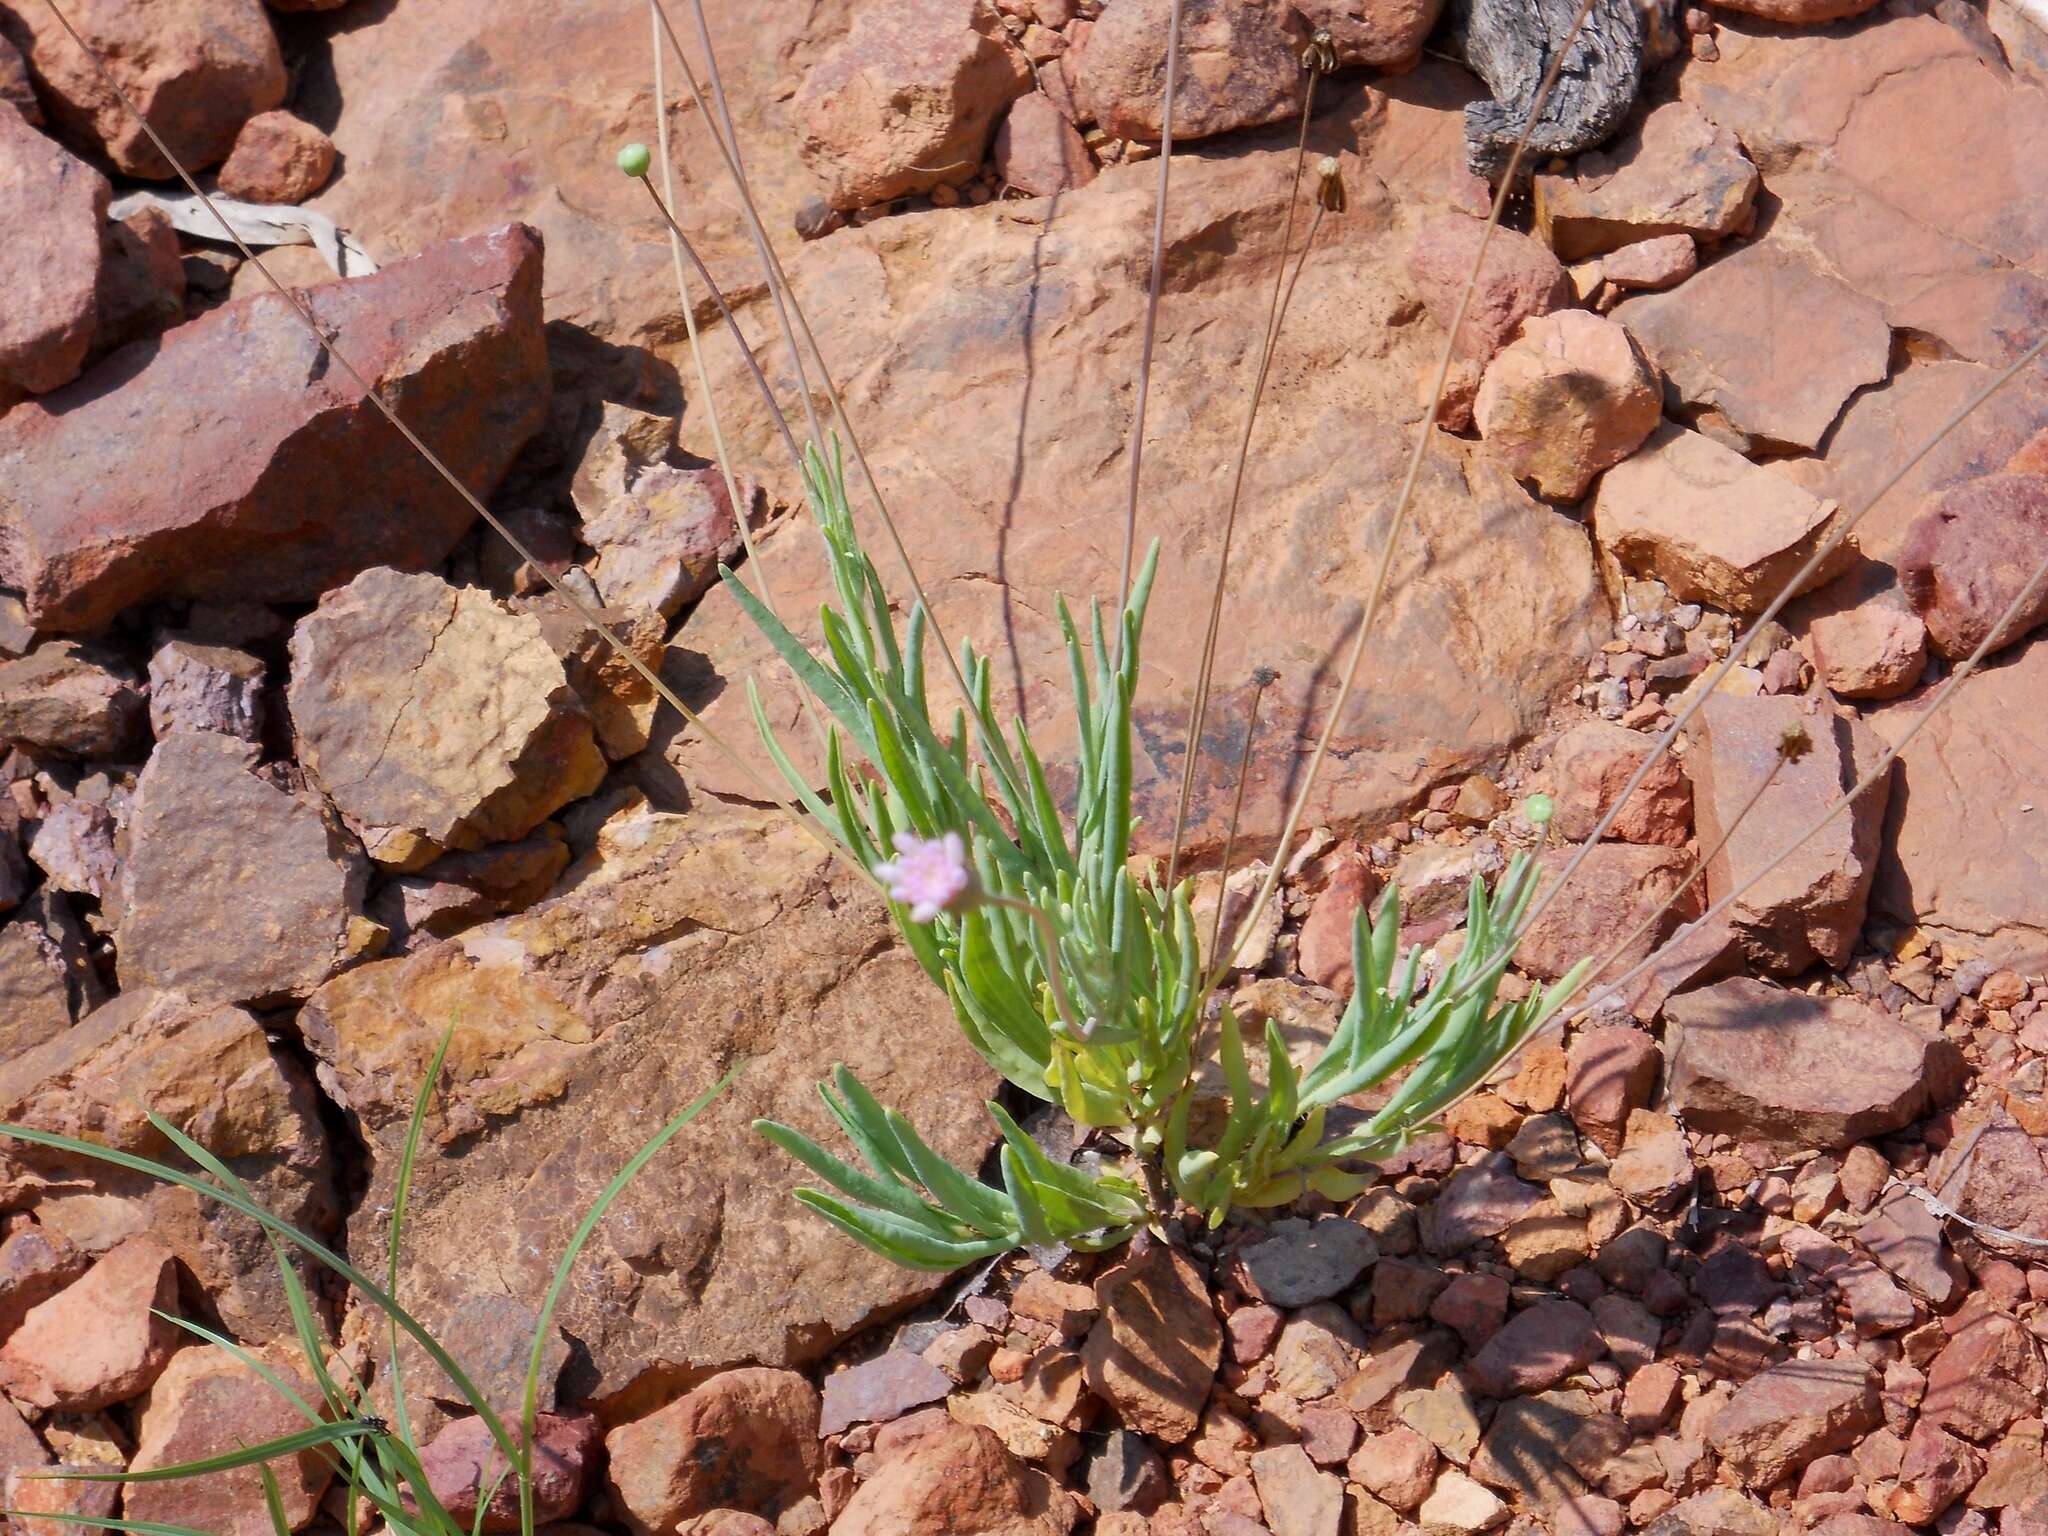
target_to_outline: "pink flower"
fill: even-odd
[[[975,877],[967,861],[964,841],[957,832],[947,832],[937,839],[925,840],[906,830],[895,834],[892,841],[899,858],[876,864],[874,874],[886,884],[891,900],[908,905],[913,922],[929,922],[942,912],[958,910],[975,888]]]

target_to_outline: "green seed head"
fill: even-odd
[[[617,163],[620,171],[632,178],[644,177],[648,173],[651,163],[651,153],[644,143],[634,142],[626,145],[618,152]]]
[[[1531,795],[1526,799],[1522,808],[1525,819],[1533,825],[1541,827],[1547,825],[1551,820],[1555,811],[1554,801],[1550,795],[1540,792]]]

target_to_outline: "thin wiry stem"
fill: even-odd
[[[1230,954],[1216,957],[1219,967],[1204,988],[1214,987],[1277,886],[1288,848],[1305,810],[1356,682],[1360,664],[1377,618],[1435,425],[1458,340],[1482,272],[1486,251],[1514,189],[1531,134],[1555,88],[1565,62],[1592,7],[1593,0],[1581,0],[1573,21],[1542,79],[1495,196],[1469,274],[1447,332],[1429,398],[1396,503],[1375,576],[1337,692],[1300,787],[1284,819],[1267,878],[1233,939]]]
[[[1247,404],[1210,600],[1203,646],[1185,736],[1185,749],[1168,860],[1167,889],[1174,887],[1186,832],[1214,668],[1216,651],[1245,473],[1254,429],[1286,312],[1326,211],[1320,202],[1291,278],[1286,273],[1293,221],[1304,168],[1307,134],[1319,72],[1311,68],[1305,97],[1280,258],[1276,270],[1258,368]]]
[[[1215,956],[1220,945],[1228,895],[1227,882],[1249,778],[1249,769],[1256,737],[1260,706],[1266,690],[1279,676],[1270,669],[1261,666],[1254,674],[1255,688],[1248,711],[1245,738],[1238,762],[1236,787],[1222,855],[1218,903],[1210,940],[1209,953]],[[1173,889],[1169,879],[1167,889]]]
[[[1183,0],[1172,0],[1168,26],[1161,138],[1147,307],[1143,327],[1131,437],[1129,483],[1117,594],[1117,612],[1128,604],[1134,567],[1144,436],[1158,314],[1163,280],[1165,234],[1173,144],[1173,120],[1177,82]],[[1123,640],[1122,625],[1113,640],[1111,667],[1120,660]]]
[[[325,354],[443,482],[525,562],[586,622],[653,691],[734,765],[763,798],[873,887],[875,878],[788,797],[768,783],[757,770],[629,648],[591,605],[549,572],[542,560],[485,504],[408,425],[348,357],[339,351],[299,293],[282,283],[238,233],[189,170],[148,121],[93,47],[87,43],[56,0],[43,0],[63,29],[93,65],[102,81],[186,187],[219,223],[224,236],[283,298]]]

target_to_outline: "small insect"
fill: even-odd
[[[381,1417],[373,1415],[359,1416],[356,1421],[367,1433],[375,1435],[388,1435],[390,1431],[387,1421]]]

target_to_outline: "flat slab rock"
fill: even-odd
[[[332,367],[285,299],[269,293],[227,305],[111,356],[69,386],[9,411],[0,426],[0,583],[21,592],[31,620],[42,631],[94,631],[137,602],[174,597],[274,602],[311,600],[372,564],[421,569],[443,559],[474,515],[388,426],[340,368]],[[490,234],[446,242],[364,278],[324,285],[306,295],[316,320],[474,493],[486,494],[542,421],[551,385],[541,327],[541,243],[534,231],[515,224]]]
[[[741,1054],[745,1073],[629,1187],[598,1231],[562,1302],[561,1329],[581,1345],[560,1380],[565,1400],[590,1401],[728,1364],[803,1365],[875,1318],[929,1293],[935,1282],[865,1253],[790,1198],[802,1170],[758,1141],[748,1122],[766,1114],[843,1147],[815,1093],[815,1079],[833,1059],[853,1061],[873,1094],[911,1114],[939,1154],[973,1167],[991,1138],[980,1105],[997,1084],[907,952],[887,943],[883,913],[781,817],[706,800],[681,817],[629,803],[599,831],[593,853],[568,872],[564,896],[403,957],[358,968],[320,988],[302,1010],[302,1027],[339,1101],[358,1118],[370,1149],[371,1187],[348,1232],[352,1252],[375,1267],[385,1263],[378,1204],[389,1200],[414,1094],[451,1017],[458,1019],[445,1092],[431,1116],[413,1187],[414,1224],[399,1278],[404,1295],[431,1328],[481,1294],[540,1295],[574,1227],[600,1190],[668,1116],[710,1088]]]
[[[1802,1148],[1844,1149],[1858,1141],[1903,1128],[1920,1115],[1934,1098],[1960,1085],[1961,1060],[1952,1042],[1920,1033],[1859,999],[1815,997],[1748,978],[1734,978],[1669,999],[1664,1012],[1676,1035],[1667,1075],[1667,1092],[1693,1130],[1724,1133],[1788,1152]]]

